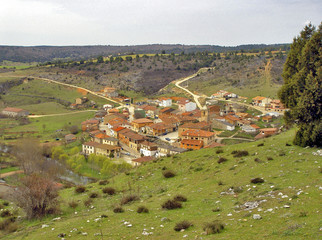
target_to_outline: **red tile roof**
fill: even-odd
[[[153,121],[149,119],[145,118],[142,118],[134,120],[133,119],[132,123],[138,123],[136,124],[143,123],[153,123]]]
[[[19,108],[8,107],[4,109],[3,110],[3,111],[14,112],[19,113],[17,112],[25,111],[27,111]]]
[[[195,129],[190,129],[185,131],[182,134],[182,136],[200,137],[207,137],[207,138],[216,135],[214,134],[216,133],[207,131]]]
[[[103,133],[98,133],[100,134],[96,134],[95,137],[96,138],[103,139],[111,137]]]

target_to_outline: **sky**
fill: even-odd
[[[0,45],[12,45],[25,46],[48,45],[62,46],[71,45],[131,45],[154,44],[185,44],[192,45],[205,44],[227,46],[233,46],[245,44],[263,44],[290,43],[309,22],[316,26],[322,22],[322,0],[316,0],[0,0]]]

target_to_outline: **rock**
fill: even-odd
[[[54,218],[53,221],[61,220],[61,217],[56,217],[58,218]]]
[[[42,228],[46,228],[50,226],[46,224],[44,224],[43,223]]]
[[[285,205],[282,207],[286,208],[290,208],[290,206],[289,205]]]
[[[62,238],[66,236],[66,234],[65,233],[61,233],[57,235],[59,236],[58,237]]]
[[[162,220],[160,221],[165,222],[169,222],[171,220],[166,217],[164,217],[160,219]]]
[[[253,214],[253,219],[258,220],[262,218],[261,215],[257,214]]]
[[[83,232],[81,233],[83,236],[87,236],[89,234],[87,232]]]
[[[232,213],[228,213],[230,214],[227,214],[227,216],[232,216]]]

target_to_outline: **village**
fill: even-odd
[[[93,154],[104,155],[110,158],[122,158],[133,166],[137,166],[145,162],[152,161],[157,158],[179,154],[187,151],[224,146],[222,142],[225,138],[222,133],[235,132],[229,138],[233,139],[238,133],[242,132],[254,136],[248,141],[253,141],[279,133],[281,124],[273,124],[274,120],[282,117],[285,109],[280,101],[259,96],[253,98],[251,104],[243,103],[245,98],[233,93],[221,90],[209,97],[203,109],[198,109],[196,103],[185,97],[162,97],[134,103],[136,100],[119,96],[116,89],[111,87],[105,87],[100,94],[124,103],[120,106],[116,107],[108,103],[95,113],[95,117],[81,123],[81,130],[89,135],[90,141],[82,143],[82,153],[86,156]],[[69,134],[64,137],[67,143],[75,141],[77,136]],[[74,107],[87,101],[83,99],[76,99]],[[253,114],[256,110],[263,114]]]

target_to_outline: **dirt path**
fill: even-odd
[[[18,171],[14,171],[0,174],[0,178],[3,178],[17,174],[23,173],[23,170],[16,170]]]
[[[0,76],[1,77],[19,77],[17,78],[24,77],[28,77],[40,80],[61,85],[78,89],[85,91],[93,95],[104,99],[115,103],[118,104],[123,105],[125,104],[116,101],[112,99],[101,95],[95,92],[85,88],[70,84],[64,83],[54,80],[51,79],[38,77],[30,76],[12,75],[14,76]]]
[[[41,115],[29,115],[28,118],[37,118],[46,117],[57,116],[61,116],[75,114],[85,112],[96,112],[96,110],[85,110],[83,111],[79,111],[64,113],[53,114]]]

